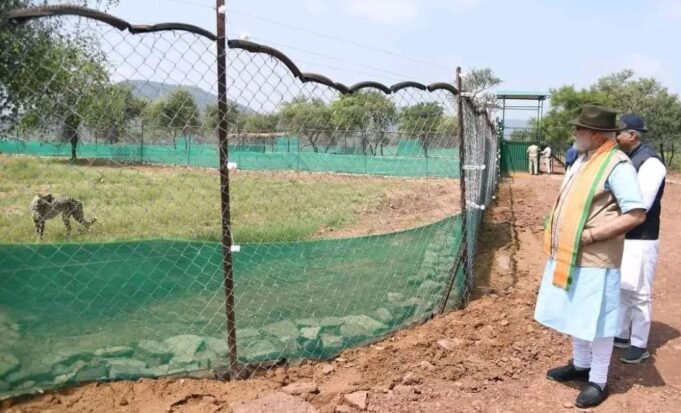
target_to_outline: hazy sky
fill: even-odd
[[[681,91],[681,55],[678,43],[681,38],[681,0],[621,1],[463,0],[228,0],[228,33],[233,37],[248,35],[252,40],[270,44],[286,52],[304,70],[321,72],[347,84],[370,78],[390,83],[406,77],[422,81],[451,80],[456,67],[490,67],[504,80],[503,89],[546,89],[566,84],[586,86],[601,76],[620,69],[630,68],[643,76],[655,76],[674,92]],[[214,31],[215,19],[211,11],[214,0],[121,0],[120,6],[112,9],[112,13],[135,22],[183,21]],[[312,32],[367,46],[361,47],[316,35]]]

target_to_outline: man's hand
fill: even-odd
[[[633,229],[644,222],[646,217],[646,211],[643,209],[635,209],[621,215],[604,225],[586,230],[583,230],[580,245],[585,246],[593,243],[610,239],[621,235]]]
[[[590,229],[586,229],[582,232],[580,245],[583,246],[587,246],[593,243],[594,243],[594,241],[591,230]]]

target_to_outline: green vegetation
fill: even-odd
[[[20,243],[36,241],[28,204],[37,192],[51,192],[57,195],[73,197],[83,201],[86,217],[97,216],[98,220],[89,234],[75,223],[71,241],[88,242],[138,239],[181,239],[218,241],[220,237],[219,183],[217,174],[209,171],[174,168],[77,166],[58,159],[30,158],[1,156],[0,161],[0,225],[3,229],[3,242]],[[308,179],[271,175],[237,174],[231,177],[232,217],[234,237],[238,243],[293,241],[311,239],[322,228],[344,229],[355,223],[360,212],[377,206],[383,198],[383,189],[395,182],[381,179]],[[65,241],[65,230],[60,218],[47,222],[45,238],[47,242]]]
[[[634,112],[642,116],[646,121],[649,131],[645,139],[656,148],[664,152],[666,163],[674,167],[679,162],[673,155],[681,140],[681,101],[678,95],[672,93],[655,78],[636,78],[634,72],[629,69],[603,77],[588,88],[578,89],[571,85],[551,90],[551,108],[543,119],[541,131],[546,141],[556,148],[563,148],[567,146],[572,134],[569,121],[577,116],[582,105],[589,103],[597,103],[609,105],[624,113]],[[535,121],[531,127],[536,128]]]

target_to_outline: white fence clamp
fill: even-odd
[[[239,245],[232,245],[230,249],[232,251],[230,252],[236,253],[240,252],[241,248],[241,246]]]
[[[463,166],[463,170],[484,170],[486,169],[486,165],[482,164],[484,165],[465,165]]]
[[[476,209],[485,210],[485,205],[479,205],[471,201],[467,201],[465,205],[469,208]]]

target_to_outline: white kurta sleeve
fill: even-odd
[[[638,173],[638,180],[642,195],[643,203],[647,210],[649,210],[654,202],[661,185],[666,175],[666,169],[663,163],[658,158],[649,158],[640,166]]]

